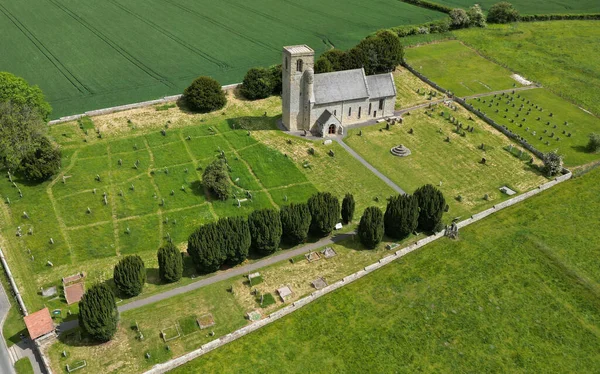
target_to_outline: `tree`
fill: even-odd
[[[325,58],[321,57],[316,60],[314,67],[314,72],[317,74],[332,72],[335,71],[331,62]]]
[[[305,241],[307,237],[311,222],[311,215],[307,204],[295,204],[293,203],[288,206],[283,206],[280,211],[280,217],[282,225],[282,240],[288,244],[293,245],[301,243]]]
[[[353,195],[349,193],[347,193],[344,198],[342,202],[342,206],[341,211],[342,219],[345,224],[347,224],[353,220],[354,213],[355,209],[355,203]]]
[[[397,34],[387,30],[383,31],[378,32],[376,39],[376,48],[378,56],[378,64],[375,70],[376,73],[384,73],[394,71],[399,64],[404,60],[404,50],[400,39]]]
[[[207,166],[204,170],[202,177],[202,182],[205,187],[219,199],[224,201],[228,199],[230,194],[230,180],[227,172],[225,160],[221,159],[217,159]]]
[[[79,303],[79,326],[94,339],[101,342],[107,342],[113,337],[117,330],[119,315],[114,295],[109,286],[104,283],[96,284],[89,288],[82,297]]]
[[[451,27],[454,29],[468,28],[471,22],[470,18],[465,10],[460,8],[456,8],[451,10],[449,14],[451,22]]]
[[[307,203],[312,217],[310,231],[315,235],[323,237],[328,235],[332,232],[340,217],[340,207],[338,199],[328,192],[319,192],[310,197]]]
[[[191,111],[206,113],[223,108],[227,102],[226,96],[219,82],[212,78],[204,76],[201,76],[192,82],[192,84],[184,90],[183,99]]]
[[[389,197],[389,198],[384,217],[384,221],[385,233],[390,237],[396,239],[403,239],[415,231],[418,225],[419,211],[418,200],[413,196],[406,194]]]
[[[244,97],[250,100],[254,100],[263,99],[268,97],[273,93],[272,80],[272,75],[269,70],[262,68],[251,68],[245,75],[240,91]]]
[[[562,157],[555,151],[549,152],[543,155],[543,161],[544,165],[542,169],[543,173],[548,177],[552,177],[561,173],[563,168],[563,161]]]
[[[157,255],[158,259],[159,273],[160,279],[165,282],[170,283],[176,282],[181,279],[183,271],[183,261],[181,252],[171,243],[167,243],[167,244],[159,248]]]
[[[373,206],[367,208],[364,212],[359,224],[357,231],[360,240],[363,245],[368,248],[373,249],[382,241],[384,233],[384,219],[382,211],[377,207]]]
[[[146,271],[143,260],[137,255],[130,255],[123,258],[115,265],[114,270],[113,279],[116,287],[119,292],[129,297],[133,297],[140,294],[146,281]]]
[[[222,234],[217,223],[210,223],[199,227],[189,237],[187,251],[199,272],[204,273],[210,273],[216,271],[227,259],[227,254],[222,247]]]
[[[30,86],[24,79],[7,72],[0,72],[0,103],[10,102],[14,106],[18,108],[28,108],[34,112],[40,117],[43,122],[47,121],[52,109],[46,100],[41,90],[38,86]]]
[[[248,220],[243,217],[227,217],[219,220],[217,225],[218,229],[221,234],[221,243],[220,245],[226,255],[226,261],[231,265],[235,265],[243,262],[248,256],[250,247],[252,242],[251,239],[252,239]]]
[[[19,106],[9,101],[0,103],[0,160],[4,166],[10,170],[16,170],[26,156],[37,150],[47,131],[47,126],[37,111],[28,106]]]
[[[517,10],[513,6],[513,5],[507,2],[500,2],[495,4],[489,9],[487,17],[487,22],[492,23],[507,23],[514,22],[519,20],[519,15]]]
[[[46,137],[42,137],[38,148],[34,151],[26,155],[21,162],[20,169],[23,173],[26,179],[34,181],[42,181],[46,180],[56,173],[57,173],[61,165],[61,153],[59,149],[53,146],[51,142]]]
[[[486,19],[484,14],[479,4],[476,4],[469,8],[470,9],[466,12],[470,20],[471,26],[479,27],[483,28],[487,26]]]
[[[417,200],[419,208],[418,228],[423,231],[432,232],[438,227],[441,222],[446,203],[442,192],[430,184],[427,184],[417,189],[413,195]]]
[[[325,64],[326,68],[327,67],[331,66],[331,70],[325,71],[319,71],[315,64],[315,73],[327,72],[332,71],[339,71],[348,69],[346,62],[346,52],[338,49],[330,49],[323,53],[317,61],[318,65],[320,60],[325,61],[320,64]]]
[[[272,95],[280,96],[282,93],[282,65],[280,64],[278,65],[272,66],[269,70],[271,82],[272,91]]]
[[[593,133],[589,134],[589,141],[587,146],[587,150],[590,152],[594,153],[600,151],[600,134],[598,133]]]
[[[282,225],[280,215],[275,209],[263,209],[259,210],[256,210],[249,215],[248,220],[252,242],[252,249],[259,254],[268,255],[273,253],[278,250],[282,235]]]

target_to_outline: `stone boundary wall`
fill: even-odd
[[[159,99],[135,103],[89,111],[84,113],[62,117],[48,122],[48,125],[53,125],[76,120],[86,116],[90,117],[108,114],[123,111],[145,107],[160,104],[165,104],[175,102],[180,99],[183,95],[179,94],[179,95],[166,96]],[[226,91],[232,90],[242,85],[240,83],[222,86],[222,89]]]
[[[222,337],[205,344],[199,348],[182,356],[161,364],[156,365],[144,374],[162,374],[197,358],[211,351],[263,327],[297,310],[321,297],[357,280],[370,273],[420,248],[445,236],[445,230],[420,240],[412,244],[384,257],[377,262],[367,266],[357,272],[347,276],[341,280],[314,292],[288,305],[260,320],[252,323]],[[573,174],[567,170],[565,174],[558,177],[551,181],[541,185],[532,190],[495,205],[491,208],[473,215],[472,217],[457,224],[459,228],[465,227],[501,210],[516,204],[571,178]]]
[[[438,90],[450,96],[453,96],[450,91],[440,86],[415,69],[405,61],[403,63],[402,61],[402,66],[406,68],[408,70],[413,74],[426,83]]]
[[[15,281],[13,277],[7,262],[4,256],[2,249],[0,247],[0,259],[7,275],[13,292],[14,293],[22,313],[26,316],[28,315],[28,311],[20,294]]]

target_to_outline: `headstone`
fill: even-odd
[[[50,238],[50,242],[49,240],[50,244],[54,244],[54,242],[53,238]]]

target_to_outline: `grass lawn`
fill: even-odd
[[[32,365],[28,357],[24,357],[15,362],[14,367],[17,374],[32,374],[34,373]]]
[[[397,93],[397,97],[395,107],[398,109],[407,108],[416,105],[426,103],[431,100],[435,100],[441,98],[443,94],[434,89],[414,75],[409,71],[399,65],[393,73]]]
[[[538,150],[545,152],[556,150],[563,155],[567,166],[572,166],[584,164],[600,158],[600,155],[587,152],[588,135],[593,132],[600,133],[600,119],[583,111],[576,106],[564,100],[545,89],[536,89],[511,94],[492,96],[469,100],[469,103],[478,108],[497,122],[523,137]]]
[[[456,112],[443,104],[430,109],[421,109],[404,116],[404,123],[399,126],[392,126],[390,130],[381,129],[383,125],[374,125],[367,128],[350,130],[344,141],[374,166],[410,194],[420,186],[429,183],[441,189],[450,207],[448,218],[460,216],[464,219],[471,215],[507,198],[498,189],[505,185],[520,193],[543,183],[547,180],[523,161],[518,160],[503,148],[512,142],[490,126],[479,120],[469,121],[469,117],[477,118],[459,106]],[[465,126],[474,126],[474,132],[466,132],[465,138],[454,131],[456,127],[447,120],[450,114]],[[401,143],[413,152],[409,157],[398,157],[391,154],[390,149]],[[440,115],[441,111],[445,111],[445,118]],[[482,158],[486,158],[486,164],[481,163]],[[482,142],[485,146],[485,150],[480,149]],[[458,201],[458,195],[462,196],[462,201]],[[412,127],[413,134],[408,133]],[[487,193],[488,200],[483,199]]]
[[[477,52],[458,41],[453,40],[410,48],[405,51],[405,58],[408,63],[435,83],[459,96],[467,96],[475,94],[507,89],[522,86],[511,77],[510,71],[483,58]]]
[[[573,13],[575,14],[600,12],[600,5],[597,1],[591,0],[581,0],[577,1],[563,0],[548,1],[544,0],[512,0],[511,2],[521,14],[558,14]],[[452,7],[459,7],[465,9],[475,4],[479,4],[485,12],[491,7],[499,1],[493,0],[435,0],[434,2]]]
[[[600,311],[600,269],[596,224],[600,218],[600,211],[591,203],[600,193],[600,170],[564,184],[462,230],[458,241],[443,240],[428,246],[307,306],[287,317],[174,370],[176,374],[201,372],[256,373],[273,371],[274,362],[280,363],[277,370],[294,373],[373,372],[587,372],[600,365]]]
[[[596,21],[553,21],[549,22],[520,23],[512,25],[491,25],[484,30],[478,29],[464,30],[453,32],[458,38],[494,60],[529,79],[540,83],[558,95],[600,116],[600,65],[594,56],[600,55],[600,24]],[[569,2],[570,6],[581,6],[591,11],[592,7],[586,7],[586,2]],[[596,7],[600,7],[600,2],[593,1]]]

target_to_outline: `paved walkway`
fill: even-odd
[[[10,374],[14,373],[13,366],[13,362],[10,355],[4,338],[2,335],[2,329],[7,315],[11,306],[10,301],[3,287],[0,283],[0,340],[2,341],[0,344],[0,372]]]
[[[34,348],[34,342],[28,338],[25,338],[18,343],[10,347],[9,351],[12,358],[15,362],[20,359],[25,357],[29,358],[33,368],[34,374],[45,374],[46,372],[41,359]]]

